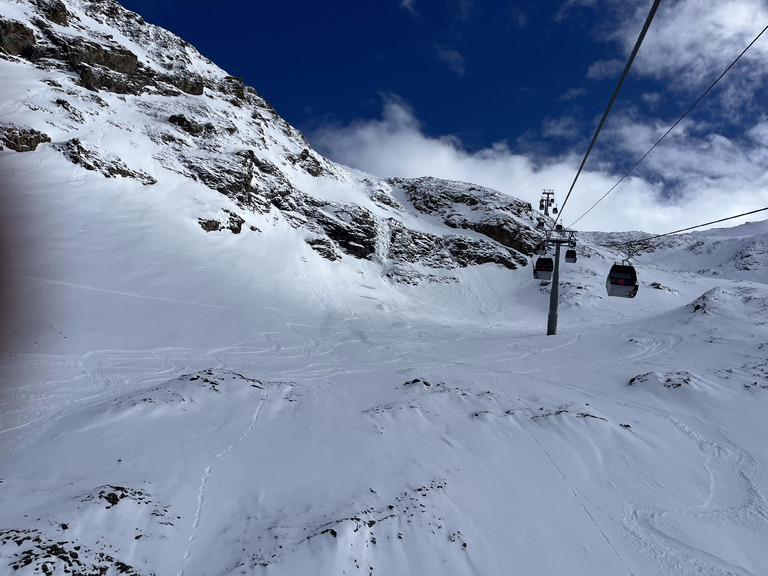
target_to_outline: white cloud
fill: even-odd
[[[763,116],[760,122],[751,128],[748,132],[748,136],[755,142],[760,144],[764,146],[768,146],[768,117]]]
[[[650,92],[641,95],[642,100],[645,102],[648,107],[652,109],[657,107],[662,101],[661,95],[657,92]]]
[[[518,6],[510,5],[505,8],[505,13],[508,24],[517,29],[523,29],[528,23],[528,17]]]
[[[693,197],[713,183],[728,189],[747,188],[754,184],[766,186],[768,182],[764,167],[768,161],[768,149],[763,146],[755,146],[754,138],[729,138],[710,131],[708,123],[686,119],[657,146],[641,165],[643,171],[667,182],[669,189],[680,195]],[[632,163],[642,157],[669,128],[661,123],[650,124],[625,115],[613,117],[611,125],[604,129],[602,146],[612,149],[617,156],[632,159]]]
[[[588,94],[588,91],[584,88],[571,88],[559,97],[558,100],[565,101],[570,101],[575,100],[579,98]]]
[[[768,122],[753,130],[751,146],[719,136],[695,139],[690,135],[700,126],[694,125],[673,134],[642,164],[642,168],[622,182],[607,198],[577,225],[580,230],[639,230],[661,233],[768,206],[768,176],[759,167],[768,165],[768,150],[753,145],[768,134]],[[430,176],[473,183],[489,187],[536,204],[543,188],[555,188],[558,203],[562,204],[582,157],[573,155],[551,158],[513,151],[505,141],[472,153],[465,150],[457,138],[450,136],[431,137],[425,134],[413,111],[395,96],[385,99],[382,119],[355,123],[348,126],[327,126],[308,135],[310,142],[323,154],[336,161],[381,177],[407,177]],[[627,166],[613,166],[591,157],[577,183],[563,214],[566,226],[574,221],[611,188],[630,167],[666,130],[666,125],[640,123],[628,116],[615,119],[606,131],[604,145],[625,152],[624,157],[632,159]],[[673,194],[662,186],[661,181],[672,186]]]
[[[416,4],[416,0],[401,0],[400,5],[406,9],[414,15],[418,15],[415,4]]]
[[[587,71],[587,77],[594,80],[600,80],[614,78],[618,80],[625,66],[625,62],[615,59],[610,60],[605,60],[597,61],[590,65]]]
[[[466,73],[466,58],[458,51],[450,47],[438,44],[434,44],[434,48],[436,57],[438,61],[444,64],[452,71],[460,76],[464,76]]]
[[[679,0],[675,2],[662,3],[651,25],[633,65],[633,73],[671,80],[669,89],[698,91],[709,84],[725,69],[768,23],[768,4],[763,0]],[[619,20],[611,37],[621,45],[624,53],[628,56],[634,45],[647,12],[647,6],[640,6],[631,19]],[[752,67],[760,67],[762,76],[763,61],[768,52],[768,43],[758,42],[750,50],[753,60]],[[623,1],[613,5],[618,8],[617,17],[626,12],[626,5]]]
[[[768,0],[667,0],[660,5],[630,71],[630,77],[637,81],[650,79],[662,85],[662,92],[691,103],[704,92],[756,37],[768,22]],[[594,80],[618,80],[645,21],[651,4],[640,3],[629,7],[625,0],[565,0],[555,19],[561,21],[572,20],[582,22],[588,17],[592,23],[592,32],[596,40],[618,44],[617,58],[594,61],[586,71],[587,78]],[[707,97],[706,104],[717,109],[722,117],[733,124],[742,124],[761,111],[768,85],[764,63],[768,55],[768,33],[756,42]],[[645,99],[653,111],[654,99]]]
[[[580,125],[575,118],[567,116],[563,116],[555,119],[549,118],[544,119],[542,126],[542,135],[546,138],[551,138],[561,140],[572,140],[576,138],[581,134]]]

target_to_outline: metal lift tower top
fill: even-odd
[[[551,205],[553,208],[552,210],[553,214],[557,214],[557,209],[554,205],[554,189],[543,189],[542,196],[540,200],[540,210],[544,211],[545,216],[549,216],[549,209]]]

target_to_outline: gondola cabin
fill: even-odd
[[[577,260],[577,254],[575,249],[567,249],[565,255],[565,261],[568,263],[575,263]]]
[[[639,286],[636,272],[633,266],[626,264],[613,264],[606,281],[606,287],[608,295],[617,297],[634,298],[638,291]]]
[[[538,258],[536,261],[533,272],[534,278],[544,280],[551,280],[554,268],[554,262],[552,258],[546,257],[542,258]]]

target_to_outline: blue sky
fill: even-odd
[[[431,175],[480,183],[535,202],[542,188],[553,188],[562,202],[653,1],[607,0],[496,1],[480,0],[258,0],[126,0],[121,2],[153,23],[175,32],[232,75],[241,77],[271,103],[286,120],[302,131],[317,150],[335,160],[380,176]],[[583,223],[587,228],[644,230],[661,232],[768,205],[768,119],[767,32],[678,128]],[[768,0],[663,0],[630,74],[563,216],[566,224],[578,217],[613,185],[683,113],[768,23]]]
[[[195,45],[202,53],[261,92],[289,122],[306,132],[326,123],[347,124],[361,119],[381,117],[383,99],[397,98],[410,107],[423,123],[426,135],[456,135],[470,151],[504,140],[515,140],[530,131],[540,130],[543,119],[554,119],[567,110],[580,114],[586,101],[590,117],[604,106],[615,84],[615,78],[587,78],[588,69],[594,62],[619,57],[615,44],[596,40],[601,26],[594,17],[596,8],[571,8],[558,2],[486,2],[466,0],[443,1],[339,0],[331,2],[271,0],[265,1],[127,0],[122,4],[142,14],[148,20],[170,29]]]

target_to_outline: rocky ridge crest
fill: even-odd
[[[0,16],[0,65],[37,80],[38,89],[29,94],[8,94],[6,109],[21,110],[0,128],[3,145],[17,152],[31,152],[41,145],[51,146],[79,168],[100,172],[103,176],[135,179],[146,186],[162,186],[166,173],[174,173],[221,193],[221,219],[197,218],[202,230],[213,233],[260,233],[263,224],[256,225],[252,217],[267,216],[287,221],[316,253],[332,262],[351,257],[381,263],[384,274],[394,280],[415,284],[425,280],[450,280],[452,269],[489,263],[511,269],[526,265],[536,243],[535,224],[542,218],[529,204],[478,186],[429,178],[383,180],[346,169],[324,158],[252,88],[223,71],[174,34],[148,23],[113,0],[19,0]],[[132,139],[146,154],[138,166],[134,157],[124,157],[101,135],[107,126],[116,139]],[[127,108],[138,121],[123,122],[116,119]],[[332,195],[317,194],[317,189],[334,190]],[[426,217],[430,225],[413,225]]]

